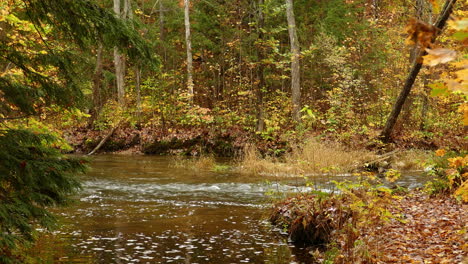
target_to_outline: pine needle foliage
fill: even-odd
[[[21,259],[14,256],[12,252],[20,245],[33,241],[35,228],[38,226],[48,229],[55,227],[56,221],[52,214],[48,211],[48,207],[53,206],[65,205],[69,202],[68,195],[76,191],[80,185],[74,174],[84,171],[85,165],[82,160],[75,158],[63,157],[59,150],[51,147],[55,140],[51,135],[37,134],[27,130],[2,130],[0,134],[0,251],[0,263],[20,263]]]
[[[76,43],[83,48],[90,44],[96,44],[100,42],[108,47],[112,47],[117,46],[121,51],[126,53],[132,59],[140,59],[150,63],[155,62],[151,53],[151,47],[139,34],[134,28],[137,24],[133,21],[127,22],[119,18],[112,12],[102,8],[92,1],[84,0],[22,0],[26,6],[26,13],[33,23],[38,25],[43,24],[54,25],[58,32],[63,33],[65,37]]]
[[[105,9],[90,1],[84,0],[13,0],[10,8],[14,17],[13,21],[0,21],[0,27],[3,32],[14,31],[20,35],[35,34],[35,39],[31,37],[28,41],[18,41],[18,37],[11,34],[0,34],[0,67],[16,68],[21,74],[0,73],[0,116],[17,116],[21,114],[30,115],[36,113],[35,108],[53,103],[64,106],[68,106],[82,102],[82,97],[80,84],[82,75],[77,70],[79,58],[74,50],[78,49],[85,51],[90,47],[101,44],[108,48],[118,47],[121,52],[127,54],[130,60],[138,61],[139,64],[154,68],[158,64],[158,60],[151,53],[152,48],[149,42],[143,39],[138,32],[138,24],[133,21],[125,21],[119,18],[110,10]],[[27,23],[34,28],[33,32],[28,28],[17,28],[17,20]],[[49,73],[53,70],[54,74]]]
[[[155,66],[156,62],[151,55],[149,43],[145,41],[135,29],[139,27],[131,22],[126,22],[119,18],[110,10],[102,8],[92,1],[84,0],[9,0],[8,3],[0,2],[0,8],[6,9],[0,16],[0,263],[23,263],[24,259],[21,250],[24,246],[33,241],[36,228],[52,229],[56,224],[56,219],[48,209],[53,206],[66,205],[69,201],[67,197],[79,189],[80,185],[75,175],[85,169],[85,162],[81,159],[63,156],[56,146],[57,139],[50,135],[16,128],[15,121],[30,115],[36,115],[46,106],[54,104],[66,107],[76,104],[83,97],[81,91],[82,77],[78,71],[81,58],[77,58],[76,52],[88,52],[90,47],[101,44],[109,48],[117,47],[131,59],[150,66]]]

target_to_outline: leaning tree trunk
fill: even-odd
[[[296,25],[293,8],[293,4],[292,0],[286,0],[286,10],[288,26],[288,30],[290,39],[291,51],[292,54],[291,59],[291,87],[293,110],[293,119],[297,122],[301,122],[300,113],[301,102],[300,79],[300,56],[299,43],[297,35]]]
[[[187,84],[188,92],[190,99],[191,102],[193,102],[194,92],[193,73],[192,52],[191,42],[190,21],[189,16],[190,0],[184,0],[184,5],[185,37],[186,43],[187,65]]]
[[[419,49],[415,60],[414,61],[403,88],[399,95],[390,115],[382,132],[379,137],[385,142],[390,141],[392,131],[396,123],[397,119],[406,100],[411,90],[417,76],[422,67],[422,56],[427,54],[425,50]],[[437,28],[438,32],[432,38],[431,42],[434,43],[437,37],[445,26],[446,23],[453,10],[454,5],[456,2],[456,0],[447,0],[441,13],[438,20],[434,26]]]
[[[119,105],[123,106],[125,103],[125,89],[124,84],[125,64],[123,55],[121,54],[120,53],[117,47],[114,47],[114,62],[116,79],[117,95]],[[113,0],[114,5],[113,7],[114,11],[118,17],[121,17],[121,13],[120,8],[121,3],[120,0]]]

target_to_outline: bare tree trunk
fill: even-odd
[[[377,19],[379,18],[379,10],[380,0],[372,0],[372,9],[374,18]]]
[[[424,90],[422,95],[421,96],[422,103],[421,110],[421,117],[420,130],[422,131],[426,130],[426,123],[427,115],[429,111],[429,101],[428,94],[429,92],[427,88],[426,88],[428,83],[425,80],[424,85]]]
[[[189,16],[190,0],[184,0],[184,8],[185,34],[186,42],[187,64],[187,83],[188,93],[190,97],[190,101],[193,102],[194,92],[193,73],[192,52],[191,42],[190,21]]]
[[[299,42],[298,40],[296,26],[292,0],[286,0],[286,10],[288,25],[288,30],[290,39],[291,51],[292,55],[291,60],[291,87],[293,110],[293,118],[298,124],[301,120],[300,116],[301,102],[300,77],[300,57]]]
[[[418,20],[423,20],[424,8],[425,4],[425,0],[416,0],[415,7],[415,15]],[[409,59],[410,63],[415,63],[413,62],[417,59],[418,51],[419,53],[419,48],[418,43],[415,43],[415,44],[410,53],[410,57]]]
[[[141,68],[139,64],[137,64],[134,69],[135,73],[135,78],[136,78],[135,82],[136,98],[137,112],[138,122],[140,121],[140,117],[142,109],[141,108],[141,85],[140,87],[141,81]]]
[[[167,60],[167,52],[166,47],[164,42],[165,40],[165,32],[164,23],[165,25],[164,16],[164,8],[163,1],[161,0],[159,0],[159,28],[160,32],[159,37],[160,37],[161,45],[163,50],[163,54],[164,62],[168,61]]]
[[[102,43],[98,43],[98,48],[96,52],[96,64],[93,79],[93,85],[92,98],[93,104],[90,115],[91,115],[88,125],[92,126],[98,115],[100,110],[102,101],[101,96],[101,82],[103,66],[102,59],[103,47]]]
[[[123,5],[124,4],[122,15],[122,18],[125,19],[130,18],[130,16],[132,16],[129,12],[129,11],[131,8],[129,0],[122,0],[124,1]]]
[[[114,57],[115,73],[116,77],[117,95],[119,105],[123,106],[125,103],[125,89],[124,84],[125,64],[124,60],[123,55],[121,55],[117,47],[114,47]],[[118,17],[122,17],[121,11],[120,8],[121,3],[120,0],[113,0],[113,7],[114,11]]]
[[[258,0],[258,21],[257,26],[258,38],[260,42],[260,47],[257,48],[258,56],[257,77],[258,78],[256,107],[257,113],[257,125],[256,130],[261,133],[265,127],[263,99],[263,95],[265,87],[264,71],[263,67],[262,62],[264,58],[264,50],[263,46],[264,36],[262,29],[264,25],[263,6],[263,0]]]
[[[380,138],[385,142],[390,141],[390,136],[392,132],[398,117],[405,102],[411,90],[417,76],[422,66],[422,62],[421,57],[427,53],[423,50],[419,48],[418,54],[414,62],[406,80],[403,88],[397,99],[390,115],[387,120],[386,124],[381,134],[380,133]],[[438,20],[434,26],[438,29],[438,34],[436,34],[434,36],[431,41],[435,42],[437,35],[440,34],[453,10],[454,5],[456,2],[456,0],[447,0],[441,13]]]
[[[430,74],[426,73],[424,78],[423,87],[423,92],[421,95],[422,104],[421,109],[421,113],[420,130],[422,131],[426,130],[427,126],[426,121],[429,110],[430,105],[429,104],[429,99],[428,95],[430,91],[429,90],[427,86],[428,86],[428,81]],[[428,21],[431,25],[433,22],[433,14],[432,5],[429,5],[428,9]],[[424,1],[422,0],[417,0],[420,1]]]
[[[135,76],[135,88],[136,98],[137,114],[136,112],[138,122],[139,122],[141,111],[141,86],[140,88],[141,80],[141,67],[139,62],[136,62],[134,67],[133,68]],[[133,20],[133,11],[131,3],[131,0],[124,0],[124,10],[123,17],[124,15],[126,20],[127,19]]]

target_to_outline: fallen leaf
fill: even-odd
[[[446,63],[451,61],[455,59],[457,55],[456,51],[450,49],[442,48],[437,48],[433,49],[426,49],[427,54],[429,55],[423,56],[424,61],[424,65],[425,64],[429,66],[435,66],[442,63]]]

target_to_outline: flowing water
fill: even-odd
[[[252,177],[231,173],[199,171],[188,168],[173,168],[170,157],[128,156],[106,155],[95,157],[91,164],[91,170],[83,179],[84,188],[77,197],[78,202],[70,207],[59,209],[56,213],[60,215],[64,225],[55,235],[54,245],[50,248],[55,257],[55,263],[265,263],[312,263],[306,251],[287,243],[287,239],[265,222],[268,212],[268,196],[264,194],[272,189],[283,191],[305,191],[298,180],[279,180],[273,184],[268,184],[260,177]],[[408,176],[407,185],[417,185],[420,179]],[[330,179],[322,176],[322,181],[318,181],[318,185],[325,186]]]

